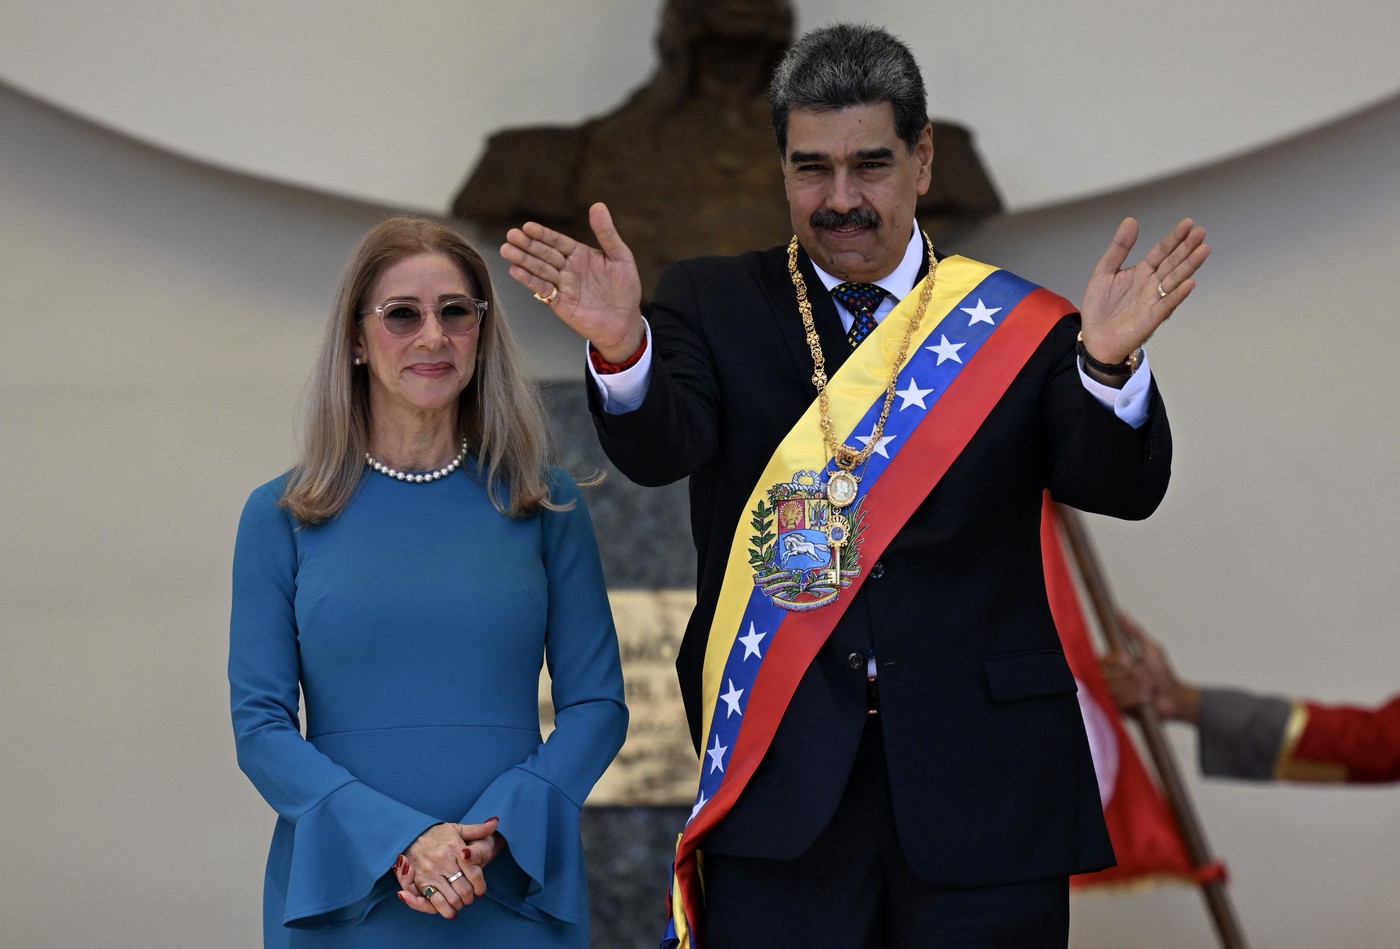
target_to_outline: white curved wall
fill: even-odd
[[[0,80],[108,126],[209,163],[374,202],[442,212],[478,158],[485,136],[503,128],[542,123],[568,123],[613,109],[654,71],[658,0],[594,0],[584,7],[562,0],[510,4],[437,0],[392,5],[319,0],[217,4],[148,0],[138,5],[49,0],[0,13]],[[1085,0],[1070,4],[991,2],[931,5],[917,0],[868,0],[855,15],[846,0],[795,1],[799,30],[853,16],[884,24],[908,39],[925,70],[934,115],[970,126],[1010,208],[1039,206],[1153,179],[1271,143],[1379,101],[1400,90],[1393,39],[1400,34],[1400,6],[1388,0],[1338,0],[1325,6],[1306,0],[1176,0],[1171,4]]]

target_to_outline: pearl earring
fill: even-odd
[[[363,365],[363,363],[360,357],[355,357],[353,361],[353,365],[357,367]]]

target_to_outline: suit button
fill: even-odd
[[[849,666],[854,670],[860,669],[865,665],[866,661],[864,656],[857,652],[853,652],[848,655],[847,660]]]
[[[871,579],[879,579],[883,577],[885,573],[885,568],[882,562],[878,561],[872,565],[869,575]]]

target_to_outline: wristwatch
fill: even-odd
[[[1081,331],[1077,337],[1076,350],[1079,357],[1083,359],[1086,367],[1103,374],[1111,376],[1130,376],[1136,372],[1142,353],[1141,347],[1129,355],[1123,362],[1116,364],[1104,363],[1094,358],[1086,349]]]

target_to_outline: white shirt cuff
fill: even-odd
[[[1147,420],[1149,408],[1151,375],[1146,352],[1144,348],[1139,366],[1121,389],[1105,385],[1087,375],[1081,358],[1076,360],[1082,384],[1104,406],[1113,410],[1117,417],[1135,429],[1140,428]]]
[[[634,365],[616,373],[600,374],[594,367],[588,351],[590,344],[586,342],[585,355],[586,364],[601,394],[603,411],[607,414],[625,414],[638,408],[644,400],[648,389],[653,349],[651,333],[649,323],[643,318],[646,346],[642,355]]]

